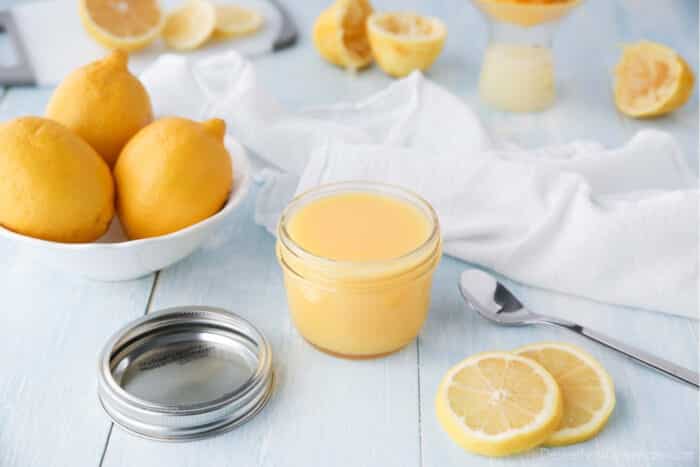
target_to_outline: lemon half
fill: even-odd
[[[367,24],[368,35],[374,57],[380,67],[388,74],[397,77],[403,77],[415,70],[424,70],[430,67],[441,53],[446,39],[447,30],[443,22],[436,18],[422,16],[412,13],[376,13],[369,18]]]
[[[220,38],[239,37],[251,34],[259,30],[264,22],[264,17],[259,13],[251,9],[245,8],[239,6],[226,4],[228,5],[216,5],[216,14],[215,37]]]
[[[348,69],[356,70],[368,66],[372,61],[372,54],[366,32],[366,21],[372,12],[372,8],[368,0],[337,0],[333,5],[320,14],[314,25],[313,32],[313,42],[320,55],[329,62]]]
[[[614,387],[612,380],[606,371],[592,356],[580,349],[569,344],[557,343],[540,343],[526,346],[515,351],[519,355],[535,360],[550,372],[557,382],[562,392],[564,407],[562,422],[556,431],[544,442],[548,445],[557,446],[572,444],[590,439],[604,428],[615,406],[616,401]]]
[[[105,47],[112,49],[121,49],[127,51],[134,51],[144,48],[156,39],[162,30],[164,23],[164,19],[158,0],[79,0],[79,14],[83,25],[90,36]]]
[[[694,75],[686,61],[673,50],[663,45],[647,41],[642,41],[624,47],[622,58],[615,68],[615,77],[614,84],[615,102],[619,110],[627,115],[640,118],[660,116],[673,111],[685,104],[692,93],[694,82]]]
[[[526,451],[540,444],[551,436],[559,425],[563,412],[563,406],[561,392],[556,382],[547,370],[535,361],[515,354],[503,352],[489,352],[475,355],[466,359],[448,371],[440,385],[436,399],[436,412],[438,420],[443,428],[454,441],[468,451],[487,456],[503,456]]]
[[[215,29],[217,22],[216,10],[214,5],[204,0],[189,0],[186,4],[168,15],[163,29],[162,36],[166,44],[173,49],[183,51],[193,50],[204,44],[212,35]]]

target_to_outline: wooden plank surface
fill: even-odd
[[[154,277],[119,284],[92,282],[69,277],[28,261],[27,253],[0,242],[0,295],[3,299],[0,326],[0,466],[102,466],[119,467],[158,466],[424,466],[445,467],[453,465],[698,466],[698,393],[563,331],[536,328],[506,329],[487,323],[464,309],[455,285],[465,264],[445,257],[436,274],[430,318],[418,341],[394,356],[375,361],[353,362],[331,358],[312,349],[298,336],[289,319],[272,237],[251,222],[255,190],[220,234],[190,258],[160,273],[153,291]],[[271,341],[279,383],[273,400],[260,416],[234,432],[209,440],[176,445],[143,441],[112,428],[95,397],[97,353],[109,335],[124,323],[152,309],[185,304],[205,304],[233,309],[262,328]],[[481,51],[485,43],[485,24],[467,0],[375,0],[377,9],[415,10],[444,18],[450,31],[444,54],[428,74],[474,107],[496,137],[527,146],[586,138],[612,145],[622,144],[638,129],[649,127],[667,130],[679,139],[692,166],[698,167],[698,99],[668,118],[638,123],[617,113],[612,102],[611,74],[620,52],[619,43],[644,38],[659,40],[679,50],[698,70],[698,8],[696,0],[589,0],[569,18],[557,35],[555,49],[561,96],[553,109],[536,115],[514,115],[493,111],[479,101],[476,89]],[[508,349],[539,340],[565,340],[582,346],[604,362],[617,384],[618,407],[608,427],[598,438],[586,444],[560,449],[542,450],[509,459],[493,460],[465,454],[445,436],[434,417],[433,400],[438,382],[448,368],[471,353],[491,349]],[[319,60],[310,43],[309,32],[315,16],[328,4],[327,0],[286,1],[302,33],[300,44],[291,50],[255,59],[260,81],[291,109],[365,97],[392,82],[376,68],[357,75],[342,72]],[[537,310],[577,320],[693,368],[697,368],[698,323],[654,313],[609,306],[512,284],[526,304]],[[0,119],[42,112],[50,89],[14,88],[0,102]]]
[[[5,241],[0,243],[0,311],[0,415],[0,467],[94,466],[100,463],[110,425],[98,403],[96,392],[97,355],[108,337],[126,322],[144,313],[151,288],[152,277],[121,283],[101,283],[68,276],[32,261],[31,252]],[[0,103],[0,121],[26,114],[42,114],[49,92],[21,87],[8,92]]]
[[[615,415],[604,432],[590,443],[557,449],[543,449],[515,458],[492,460],[469,457],[470,465],[642,465],[657,466],[674,465],[693,466],[698,464],[698,423],[697,418],[698,402],[696,391],[659,376],[650,370],[631,363],[622,357],[565,331],[533,328],[503,329],[467,313],[454,289],[463,265],[448,259],[441,268],[431,317],[419,340],[421,374],[423,466],[459,465],[465,454],[444,436],[435,420],[432,400],[441,377],[449,367],[471,353],[493,349],[509,349],[540,340],[562,340],[579,345],[593,354],[608,368],[617,385],[618,404]],[[616,112],[612,103],[611,75],[620,53],[619,43],[644,38],[659,40],[681,51],[697,70],[697,5],[676,1],[662,5],[658,2],[629,0],[616,2],[588,2],[564,24],[556,38],[555,49],[560,81],[558,102],[552,109],[537,115],[518,115],[502,114],[477,106],[490,128],[504,138],[526,144],[556,144],[579,138],[592,139],[610,145],[622,144],[641,128],[659,128],[670,132],[680,140],[690,164],[697,168],[697,97],[684,109],[668,118],[645,122],[631,120]],[[572,319],[693,368],[697,368],[697,323],[652,313],[610,306],[519,286],[511,283],[528,306],[541,312]]]
[[[108,467],[155,466],[198,466],[204,464],[234,466],[263,465],[277,466],[292,465],[417,466],[419,433],[416,355],[415,343],[396,355],[373,361],[349,361],[332,358],[313,349],[295,331],[287,313],[281,275],[274,256],[273,238],[251,222],[254,201],[251,197],[222,232],[191,258],[160,274],[153,300],[153,309],[184,304],[205,304],[230,309],[253,321],[270,339],[273,350],[277,380],[275,396],[268,407],[251,422],[234,431],[213,439],[195,443],[165,445],[136,439],[118,430],[114,430],[103,464]]]

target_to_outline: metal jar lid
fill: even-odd
[[[263,408],[271,396],[273,384],[270,347],[262,333],[246,320],[226,310],[208,307],[188,306],[167,309],[150,314],[129,324],[116,333],[107,343],[100,356],[98,394],[102,406],[115,423],[130,432],[142,437],[164,441],[183,441],[212,436],[231,429],[249,420]]]

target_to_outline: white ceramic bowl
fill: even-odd
[[[127,240],[116,215],[108,231],[94,243],[63,243],[48,241],[22,235],[0,227],[0,238],[15,242],[22,247],[36,260],[50,267],[59,269],[69,273],[104,281],[118,281],[138,278],[171,265],[189,255],[215,233],[241,202],[247,194],[251,180],[250,163],[245,150],[241,145],[227,137],[224,142],[232,157],[234,172],[233,190],[225,206],[216,214],[198,223],[168,235],[138,240]]]

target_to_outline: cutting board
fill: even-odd
[[[85,31],[79,18],[77,0],[53,0],[22,4],[0,13],[0,23],[8,35],[15,62],[0,67],[0,84],[33,84],[50,86],[58,83],[73,69],[104,56],[107,50],[92,39]],[[273,52],[292,44],[296,38],[296,30],[287,13],[276,1],[264,0],[216,0],[220,3],[230,3],[254,9],[265,17],[264,27],[254,35],[205,45],[201,49],[184,53],[189,56],[201,58],[233,49],[248,56]],[[139,73],[163,53],[172,53],[159,38],[147,48],[130,54],[130,67],[134,73]],[[185,0],[160,0],[164,12],[169,12],[181,5]]]

